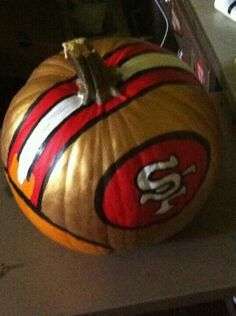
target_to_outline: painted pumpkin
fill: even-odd
[[[28,218],[38,229],[52,239],[70,248],[90,253],[104,254],[116,249],[126,249],[148,243],[157,243],[173,235],[182,229],[202,207],[213,190],[219,168],[221,147],[218,119],[210,100],[187,65],[168,52],[151,43],[129,38],[106,38],[88,42],[83,40],[72,41],[64,45],[67,59],[62,52],[46,60],[33,72],[25,85],[13,99],[5,118],[2,131],[2,146],[1,150],[6,176],[17,203]]]

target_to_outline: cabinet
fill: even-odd
[[[194,15],[189,15],[186,9],[184,1],[172,0],[169,8],[171,21],[170,21],[172,29],[179,46],[179,50],[178,53],[179,57],[189,64],[204,87],[207,92],[212,92],[219,91],[221,88],[216,76],[216,75],[212,66],[212,61],[209,56],[207,47],[203,44],[197,33],[198,31],[201,32],[200,27],[196,18]]]
[[[221,91],[224,98],[223,104],[229,111],[233,121],[235,121],[236,115],[236,57],[235,53],[236,41],[236,23],[222,14],[214,8],[214,0],[174,0],[164,1],[165,3],[170,16],[170,23],[179,47],[179,56],[189,64],[193,69],[205,88],[207,92],[217,92]]]

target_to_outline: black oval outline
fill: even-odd
[[[210,145],[208,141],[201,135],[195,132],[191,131],[176,131],[156,136],[146,141],[140,145],[133,148],[128,152],[121,157],[115,162],[111,165],[100,179],[97,186],[94,199],[94,208],[98,216],[102,222],[112,227],[117,228],[128,230],[134,230],[141,229],[160,224],[169,220],[181,213],[186,206],[192,201],[202,185],[205,179],[209,169],[211,153]],[[174,214],[169,218],[164,219],[154,223],[133,227],[127,227],[115,224],[109,221],[105,215],[103,208],[103,199],[106,188],[108,184],[114,175],[122,166],[126,161],[132,158],[141,151],[153,145],[162,143],[168,140],[172,140],[174,139],[185,139],[192,140],[196,141],[202,145],[206,152],[207,158],[207,166],[203,177],[198,188],[193,195],[191,201],[188,202],[181,211]]]

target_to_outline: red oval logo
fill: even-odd
[[[176,132],[156,137],[133,149],[122,157],[111,166],[100,180],[97,189],[95,197],[95,208],[100,218],[108,224],[124,228],[135,228],[147,226],[167,220],[181,212],[185,207],[194,197],[204,180],[208,169],[210,154],[210,147],[207,141],[201,136],[192,132]]]

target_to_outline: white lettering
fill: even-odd
[[[174,206],[171,204],[171,200],[183,194],[186,194],[187,188],[182,182],[183,177],[187,176],[188,174],[196,172],[196,166],[192,165],[188,168],[181,174],[174,172],[168,174],[157,180],[151,178],[154,172],[163,171],[175,168],[179,163],[178,159],[172,154],[169,159],[165,161],[161,161],[150,164],[145,166],[138,174],[137,179],[137,183],[138,187],[142,193],[140,200],[140,203],[143,205],[150,200],[158,201],[161,202],[161,206],[156,212],[155,214],[164,214],[170,210]]]

